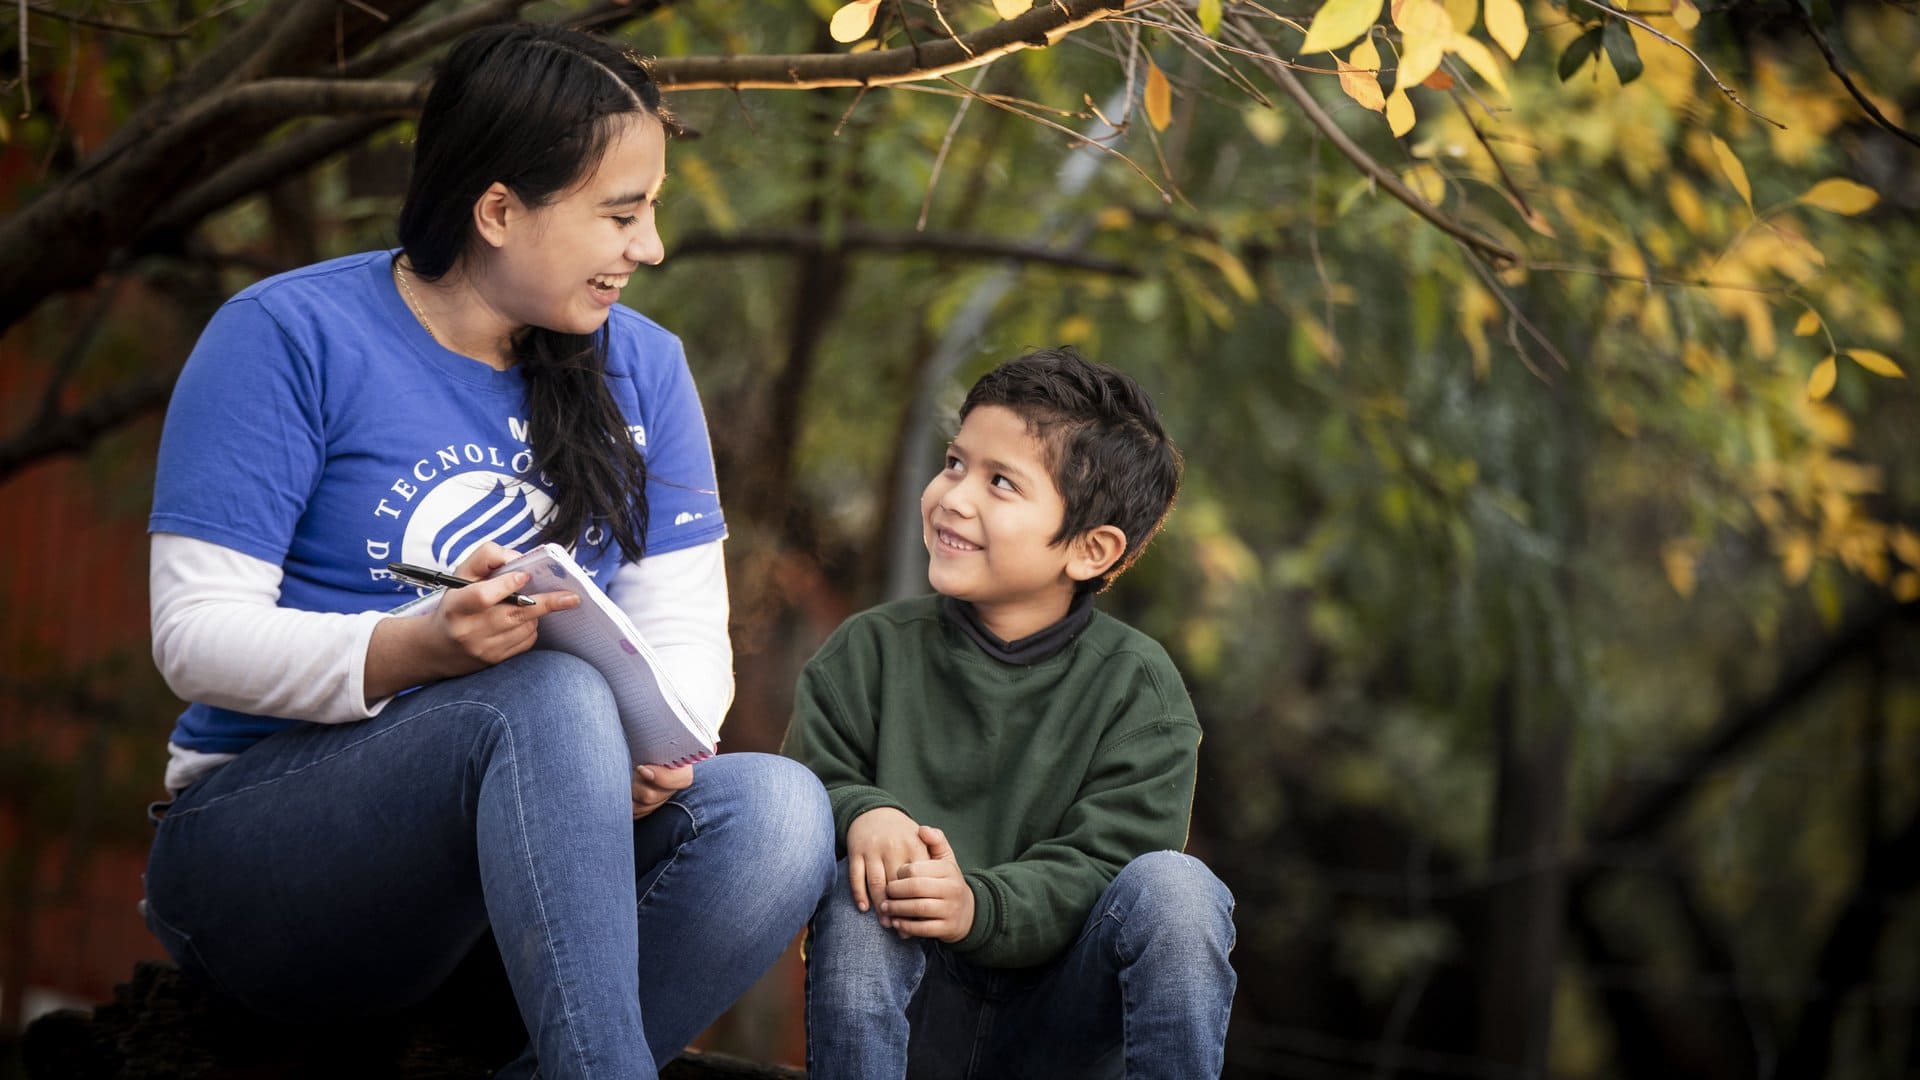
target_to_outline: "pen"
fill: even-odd
[[[396,578],[421,587],[462,588],[475,582],[428,568],[400,562],[392,562],[387,565],[387,570]],[[532,606],[536,601],[518,593],[512,593],[503,602],[510,602],[522,606]]]

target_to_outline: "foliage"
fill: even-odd
[[[1855,994],[1829,1023],[1811,1001],[1863,985],[1912,986],[1919,923],[1909,885],[1867,879],[1920,811],[1912,631],[1880,614],[1920,597],[1920,502],[1908,322],[1920,195],[1899,126],[1920,94],[1920,23],[1900,7],[1840,5],[1827,22],[1754,23],[1749,8],[1630,10],[1590,0],[1334,0],[1281,15],[1251,3],[1143,4],[967,69],[890,86],[671,93],[691,137],[671,149],[666,266],[637,278],[628,299],[686,337],[710,414],[728,496],[743,688],[728,738],[746,747],[777,737],[793,668],[842,612],[880,598],[888,562],[913,556],[895,525],[938,443],[912,437],[917,415],[945,416],[971,375],[1027,346],[1067,341],[1144,378],[1188,457],[1188,485],[1166,532],[1104,602],[1170,646],[1210,730],[1194,839],[1240,896],[1244,989],[1233,1058],[1241,1071],[1310,1072],[1328,1053],[1287,1033],[1312,1028],[1375,1067],[1422,1048],[1487,1072],[1514,1063],[1572,1074],[1641,1074],[1701,1047],[1731,1075],[1758,1030],[1786,1055],[1827,1025],[1836,1073],[1866,1073],[1904,1053],[1896,997]],[[198,311],[266,268],[388,241],[392,194],[357,187],[377,151],[302,169],[176,233],[128,239],[120,274]],[[709,57],[877,59],[1088,5],[819,3],[637,5],[617,32],[662,63]],[[13,192],[54,191],[108,132],[253,14],[211,7],[168,47],[34,16],[37,63],[99,89],[107,121],[88,129],[39,76],[36,110],[7,134]],[[1843,915],[1863,890],[1889,898],[1865,982],[1827,964]],[[178,347],[123,332],[98,341],[86,362],[132,376],[178,363]],[[1553,1052],[1509,1049],[1477,1023],[1548,1009]],[[1496,955],[1524,937],[1546,990],[1498,986]],[[35,316],[31,353],[45,373],[70,321]],[[1648,1050],[1635,1001],[1693,1024]],[[1565,890],[1564,928],[1529,938],[1532,919],[1553,889]],[[1787,694],[1804,658],[1835,654],[1813,689]],[[1684,781],[1670,808],[1633,825],[1670,772]],[[159,19],[161,11],[67,5],[99,19]],[[1835,41],[1863,91],[1852,93],[1822,52]],[[608,10],[544,4],[527,17],[585,17]],[[1732,1002],[1746,1027],[1731,1030],[1704,1000]],[[417,80],[418,58],[384,73]]]

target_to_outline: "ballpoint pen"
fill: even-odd
[[[476,582],[429,568],[400,562],[392,562],[387,565],[387,569],[395,578],[418,586],[440,588],[461,588]],[[532,606],[536,601],[519,593],[512,593],[502,601],[524,606]]]

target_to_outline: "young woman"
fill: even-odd
[[[572,548],[665,661],[677,690],[716,727],[733,695],[720,515],[706,425],[678,339],[616,301],[635,267],[663,259],[655,222],[669,124],[656,86],[632,55],[581,34],[523,25],[478,31],[453,48],[421,114],[412,180],[399,224],[400,249],[340,258],[259,282],[230,300],[208,325],[179,381],[163,433],[151,527],[154,653],[165,676],[190,707],[178,720],[147,878],[147,922],[179,964],[264,1014],[295,1019],[378,1013],[420,1001],[491,931],[532,1040],[510,1073],[547,1077],[650,1077],[776,960],[811,912],[833,869],[831,823],[822,789],[802,767],[777,757],[732,753],[678,769],[630,763],[608,686],[584,661],[532,647],[542,615],[572,603],[570,594],[541,594],[530,607],[499,602],[528,583],[518,573],[449,592],[431,616],[389,616],[411,593],[386,573],[389,560],[434,565],[479,580],[525,547],[551,540]]]

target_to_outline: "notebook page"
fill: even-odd
[[[566,589],[583,600],[578,608],[550,613],[541,619],[536,647],[556,648],[587,660],[604,676],[616,699],[633,762],[677,765],[711,756],[716,740],[712,732],[690,712],[658,669],[658,661],[625,614],[578,567],[562,549],[548,544],[496,571],[525,570],[534,578],[522,591],[532,593]]]

